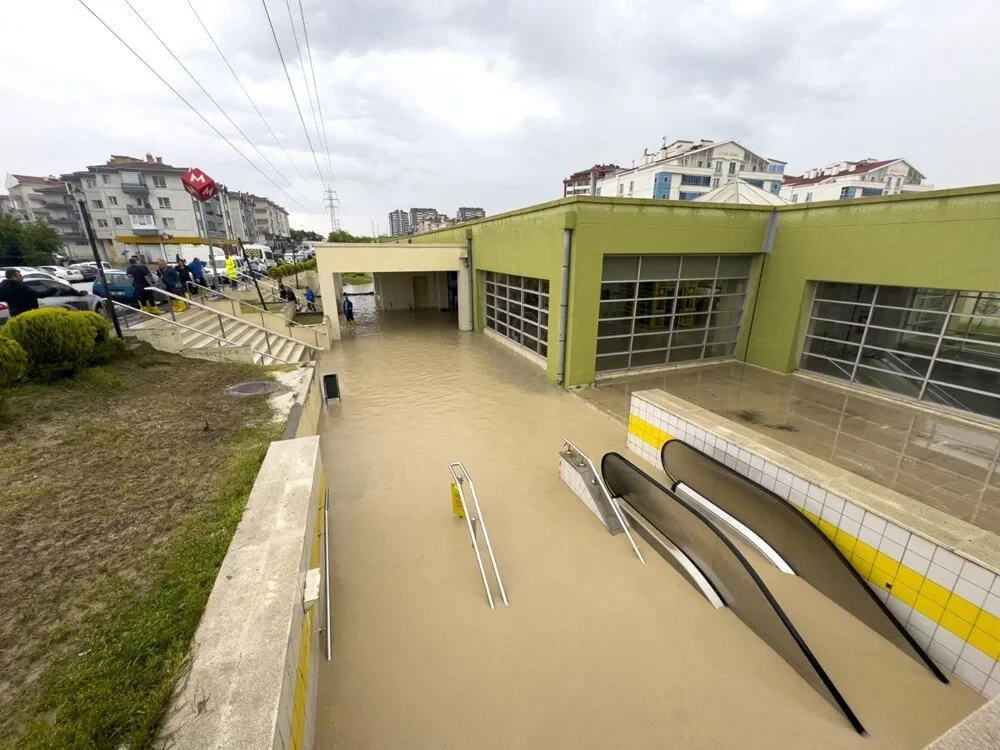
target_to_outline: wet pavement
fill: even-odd
[[[848,470],[992,533],[1000,533],[1000,428],[982,426],[796,376],[777,373],[734,361],[610,380],[579,391],[579,395],[620,420],[627,421],[630,396],[633,391],[658,388]]]
[[[850,616],[835,606],[823,609],[827,628],[840,621],[858,647],[826,649],[872,736],[858,736],[843,717],[728,609],[716,611],[640,539],[647,565],[639,564],[623,536],[611,536],[558,476],[558,456],[564,434],[597,462],[606,451],[624,451],[624,427],[548,381],[540,368],[486,336],[458,331],[454,319],[433,311],[379,315],[356,299],[357,325],[319,363],[320,373],[338,373],[343,401],[326,409],[320,423],[324,466],[330,490],[333,659],[320,665],[316,748],[504,748],[800,748],[805,744],[827,748],[920,747],[983,701],[963,685],[940,686],[922,667],[870,631],[850,631]],[[463,460],[476,485],[511,606],[489,609],[464,522],[451,514],[448,462]],[[870,680],[872,651],[878,651],[879,680]],[[892,686],[893,701],[872,694]]]

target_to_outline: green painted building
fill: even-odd
[[[475,327],[509,339],[545,366],[548,376],[572,387],[617,374],[730,357],[782,372],[800,369],[939,405],[1000,418],[1000,184],[891,197],[770,207],[586,197],[556,201],[413,237],[412,242],[464,242],[470,245],[473,271]],[[560,315],[564,292],[567,297],[565,345],[560,345]]]

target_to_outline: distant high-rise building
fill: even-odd
[[[389,219],[390,235],[394,237],[407,235],[411,233],[411,229],[409,221],[409,213],[401,209],[397,209],[389,212]]]
[[[838,200],[924,191],[933,189],[933,185],[923,184],[925,176],[903,159],[878,160],[869,158],[857,162],[845,161],[833,163],[823,168],[812,169],[800,176],[786,175],[779,195],[794,203],[833,200]]]
[[[460,222],[469,221],[477,219],[485,218],[486,214],[485,209],[478,207],[459,207],[457,210],[456,221]]]
[[[409,211],[409,226],[411,232],[417,231],[423,222],[428,221],[435,222],[439,221],[439,212],[434,208],[411,208]]]

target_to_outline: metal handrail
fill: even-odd
[[[275,332],[246,320],[223,312],[170,292],[157,288],[150,287],[149,291],[155,294],[160,294],[192,306],[209,312],[220,317],[220,325],[223,317],[248,326],[254,329],[264,332],[268,347],[268,356],[273,356],[270,352],[270,336],[275,336],[317,351],[322,351],[321,347],[306,343],[280,333]]]
[[[278,287],[265,276],[255,277],[252,275],[238,270],[237,275],[251,283],[255,282],[259,285],[266,287],[271,294],[277,297]]]
[[[160,315],[144,311],[114,300],[106,300],[113,304],[133,312],[138,312],[149,317],[183,329],[209,337],[219,342],[220,348],[224,345],[239,346],[244,346],[252,352],[261,356],[270,358],[286,364],[293,365],[297,363],[267,352],[262,351],[246,345],[238,344],[232,341],[184,324],[178,322],[174,319],[167,320]],[[123,316],[127,330],[131,330],[128,320],[128,316]]]
[[[459,496],[463,507],[464,515],[470,535],[490,607],[494,610],[494,602],[484,567],[477,539],[477,531],[476,520],[482,529],[487,549],[501,596],[505,605],[509,607],[509,603],[492,547],[485,521],[478,500],[473,481],[467,470],[461,462],[456,461],[449,464],[449,471],[459,491]],[[470,514],[463,487],[467,480],[475,509],[475,516]],[[461,472],[456,474],[456,466]]]
[[[330,571],[329,532],[329,487],[325,492],[323,514],[323,553],[324,570],[323,575],[325,590],[325,644],[326,660],[330,662],[332,655],[331,629],[330,585],[329,580]]]
[[[618,504],[618,500],[610,491],[604,481],[602,476],[588,456],[584,453],[568,439],[563,437],[564,446],[579,455],[587,464],[595,477],[594,481],[604,494],[636,555],[641,562],[645,564],[644,558],[637,546],[630,532],[629,527]]]
[[[194,282],[188,282],[191,286],[196,287],[201,290],[200,295],[203,300],[205,297],[204,291],[210,292],[213,295],[226,300],[234,304],[244,305],[251,308],[261,314],[265,314],[279,319],[290,329],[294,326],[310,331],[312,333],[316,347],[321,348],[319,342],[319,335],[317,331],[311,327],[288,319],[283,316],[260,307],[253,304],[228,295],[220,291],[214,290]],[[234,315],[236,310],[234,305]]]

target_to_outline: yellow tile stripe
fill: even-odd
[[[643,420],[634,414],[630,414],[629,421],[629,433],[652,446],[658,451],[662,448],[663,444],[673,438],[673,436],[650,423]]]
[[[805,509],[798,509],[833,542],[865,580],[870,581],[961,639],[968,642],[994,660],[1000,660],[1000,618],[947,589],[932,580]],[[658,450],[673,436],[631,412],[629,419],[629,433]]]
[[[308,678],[312,646],[313,630],[312,626],[316,609],[315,605],[304,614],[300,638],[300,647],[298,663],[296,673],[296,683],[293,700],[292,721],[290,736],[290,750],[300,750],[303,746],[308,688]]]

